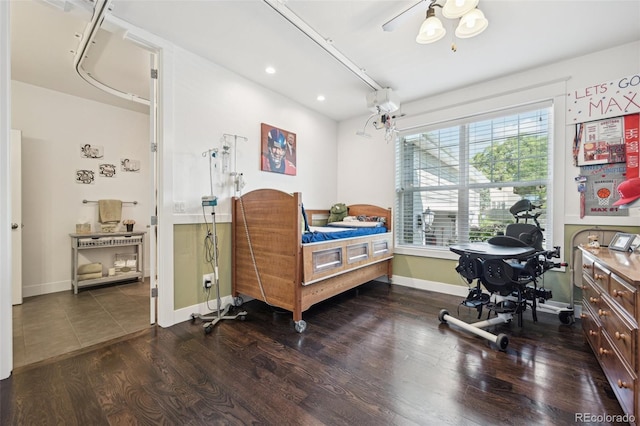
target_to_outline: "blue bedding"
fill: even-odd
[[[356,237],[385,233],[387,232],[387,228],[383,226],[378,227],[345,229],[340,228],[326,232],[323,231],[324,228],[318,228],[321,230],[313,230],[303,233],[302,238],[302,243],[308,243]]]

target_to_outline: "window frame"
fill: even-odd
[[[474,105],[477,109],[469,110],[468,106],[463,107],[457,106],[450,109],[444,108],[429,115],[440,118],[429,123],[429,117],[417,117],[413,120],[415,124],[398,130],[395,149],[396,172],[394,176],[396,189],[402,173],[399,145],[406,136],[481,121],[489,120],[543,108],[550,108],[549,119],[549,131],[547,187],[547,204],[549,208],[546,217],[546,226],[550,238],[545,242],[545,246],[551,247],[564,240],[564,231],[558,219],[564,213],[564,203],[559,195],[562,191],[554,190],[555,177],[564,165],[564,151],[558,141],[564,138],[564,105],[564,97],[556,92],[545,97],[525,102],[504,103],[501,107],[487,108],[496,103],[496,99],[487,99]],[[402,242],[400,232],[396,232],[395,240],[395,252],[400,254],[447,259],[458,259],[457,255],[444,246],[413,245]],[[399,213],[400,192],[397,188],[394,200],[396,211],[394,227],[397,231],[404,228],[398,223],[402,220]],[[556,86],[550,89],[556,91]]]

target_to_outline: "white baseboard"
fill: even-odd
[[[37,284],[33,285],[23,286],[22,291],[22,297],[24,298],[53,293],[65,291],[72,291],[73,287],[70,280],[67,280],[58,282]],[[145,275],[145,279],[149,277],[149,275]],[[80,281],[80,286],[82,283]]]
[[[400,276],[393,276],[392,284],[423,290],[431,291],[465,298],[468,294],[469,288],[466,286],[449,284]],[[214,300],[209,302],[209,308],[204,302],[174,311],[174,324],[185,321],[190,321],[192,318],[192,314],[197,314],[206,315],[217,309],[217,302]],[[545,304],[556,308],[566,308],[569,304],[550,300],[539,306],[542,311]],[[221,306],[224,307],[229,304],[233,304],[233,297],[230,295],[221,297]],[[575,318],[579,318],[581,311],[581,305],[574,306],[575,314]],[[254,299],[250,297],[242,296],[244,303]]]
[[[193,314],[206,315],[218,310],[217,300],[210,300],[208,304],[204,302],[184,308],[179,309],[174,311],[174,324],[182,322],[191,320]],[[221,297],[221,309],[225,307],[230,304],[233,304],[233,297],[230,295]]]
[[[67,280],[63,281],[49,283],[45,283],[27,286],[23,286],[22,290],[22,294],[23,298],[59,292],[64,291],[71,291],[72,287],[71,282]]]
[[[469,287],[460,285],[456,285],[443,283],[400,276],[396,276],[394,275],[392,279],[393,284],[399,285],[412,288],[431,291],[457,296],[466,297],[469,291]]]
[[[469,291],[469,287],[460,285],[456,285],[417,279],[400,276],[393,276],[392,282],[395,284],[412,288],[431,291],[455,296],[466,297]],[[543,311],[546,304],[551,310],[556,309],[568,308],[570,303],[548,300],[543,303],[537,303],[538,310]],[[582,306],[579,304],[574,304],[574,316],[576,319],[580,317],[582,310]]]

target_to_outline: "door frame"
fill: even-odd
[[[10,213],[11,201],[10,143],[11,117],[11,90],[10,19],[10,2],[0,1],[0,77],[0,130],[0,267],[0,380],[10,376],[13,366],[12,298],[11,247]]]
[[[150,200],[156,200],[156,223],[155,230],[150,227],[150,239],[152,232],[155,236],[156,270],[156,278],[157,294],[156,303],[157,309],[156,324],[162,327],[170,327],[176,323],[176,314],[174,308],[174,278],[173,233],[174,222],[172,206],[173,200],[173,184],[172,180],[173,158],[172,154],[174,143],[173,71],[174,63],[174,46],[169,42],[108,13],[104,21],[126,30],[125,38],[151,51],[155,51],[158,72],[156,100],[156,144],[155,161],[156,191]]]
[[[22,194],[21,167],[22,159],[22,154],[21,131],[12,129],[10,139],[11,183],[11,229],[12,279],[12,305],[21,305],[23,301],[22,282],[22,210],[21,206]],[[18,227],[14,229],[14,223]]]
[[[172,166],[170,155],[163,155],[165,151],[169,154],[173,143],[173,109],[171,105],[173,84],[172,80],[173,46],[169,43],[112,15],[107,15],[105,21],[110,21],[123,28],[138,41],[155,48],[158,61],[157,132],[157,186],[153,190],[157,195],[157,227],[158,231],[156,254],[165,261],[157,263],[157,284],[158,290],[156,323],[164,328],[175,324],[173,301],[174,284],[173,279],[173,224],[172,211],[165,200],[171,200],[173,188],[170,180],[164,179],[165,170],[170,171]],[[10,195],[11,191],[9,142],[11,125],[11,67],[10,2],[0,1],[0,91],[0,380],[8,378],[11,374],[13,367],[13,341],[11,272],[10,213]],[[164,66],[168,64],[166,71]]]

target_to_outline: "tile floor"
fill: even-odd
[[[139,281],[80,290],[76,296],[70,291],[61,292],[25,298],[22,305],[13,306],[13,337],[14,367],[19,367],[129,334],[149,327],[149,286],[148,278],[143,282]]]

